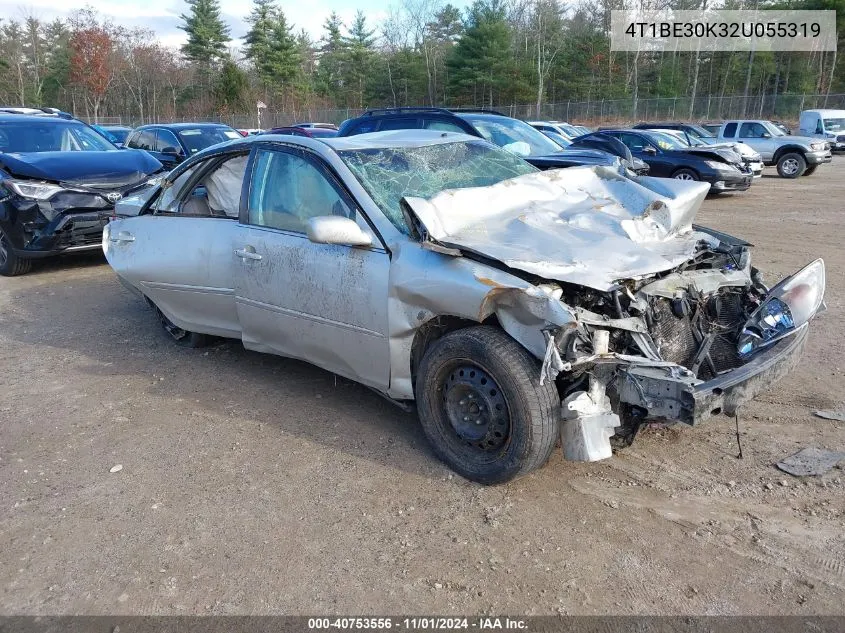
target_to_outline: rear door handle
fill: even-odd
[[[110,242],[134,242],[135,238],[132,234],[125,231],[119,231],[116,236],[110,237]]]
[[[248,250],[246,248],[242,249],[235,249],[234,253],[243,260],[261,260],[262,256],[253,250]]]

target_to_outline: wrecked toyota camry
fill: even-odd
[[[824,307],[825,269],[820,259],[770,288],[750,262],[750,243],[692,223],[708,189],[708,184],[646,177],[630,179],[620,167],[580,167],[540,172],[515,156],[481,140],[450,132],[404,131],[323,140],[269,135],[241,139],[197,154],[172,172],[164,183],[120,202],[102,240],[106,256],[123,283],[150,302],[169,335],[182,344],[198,346],[213,336],[237,338],[249,349],[302,359],[370,387],[402,406],[416,405],[421,424],[437,455],[463,477],[487,484],[504,482],[544,465],[559,440],[566,459],[591,461],[611,457],[613,445],[630,443],[640,426],[651,420],[692,425],[718,414],[734,414],[738,407],[787,373],[799,361],[811,319]]]

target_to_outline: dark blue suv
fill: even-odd
[[[565,149],[525,122],[491,110],[429,108],[417,107],[368,110],[360,117],[346,121],[341,125],[338,136],[342,137],[374,132],[408,129],[423,129],[462,133],[482,138],[516,154],[540,169],[546,169],[586,165],[615,165],[619,158],[628,161],[627,166],[632,167],[633,162],[629,151],[620,143],[613,154],[594,149]],[[641,165],[644,170],[648,170],[647,166]],[[641,172],[634,166],[635,173]]]

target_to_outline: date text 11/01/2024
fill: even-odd
[[[483,630],[527,630],[527,623],[524,619],[504,617],[478,617],[474,618],[454,617],[422,617],[404,618],[372,617],[308,618],[308,630],[383,630],[398,629],[415,631],[424,630],[468,630],[472,629]]]

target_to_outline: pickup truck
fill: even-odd
[[[799,136],[787,135],[770,121],[762,120],[728,120],[722,124],[717,135],[719,139],[730,142],[740,141],[750,146],[760,154],[765,165],[776,165],[779,176],[786,178],[795,178],[813,173],[819,164],[828,163],[832,160],[829,145],[823,140]]]

